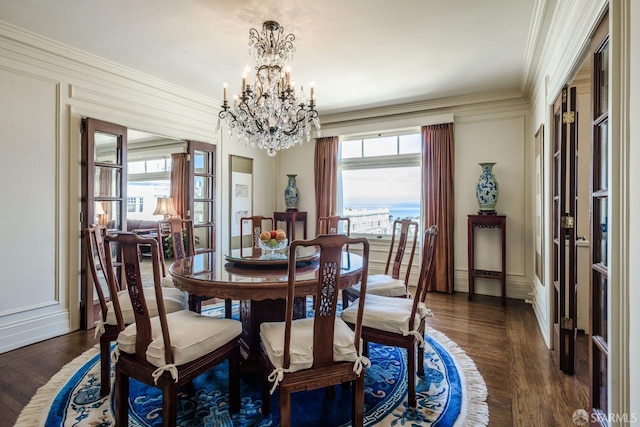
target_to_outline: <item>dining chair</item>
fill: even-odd
[[[239,370],[240,352],[239,339],[242,332],[241,322],[236,320],[212,318],[186,309],[170,313],[165,310],[162,297],[161,273],[158,241],[154,238],[144,238],[131,233],[105,236],[107,269],[111,280],[114,275],[110,248],[114,243],[121,247],[122,263],[131,305],[135,307],[134,314],[135,322],[120,332],[117,339],[118,345],[115,380],[115,425],[128,426],[130,379],[133,378],[148,385],[162,390],[162,426],[176,426],[179,388],[220,363],[228,361],[230,412],[238,412],[240,408],[240,381]],[[157,316],[153,317],[142,281],[137,249],[139,245],[149,245],[152,253],[154,286],[158,310]]]
[[[425,230],[423,249],[420,272],[415,296],[411,299],[376,295],[367,293],[362,320],[362,335],[366,351],[369,341],[385,345],[405,348],[407,352],[408,365],[407,369],[408,381],[408,403],[410,407],[416,407],[416,359],[418,375],[424,376],[424,348],[425,318],[431,316],[431,312],[426,306],[426,297],[429,284],[433,276],[435,253],[435,246],[438,234],[438,227],[434,225]],[[355,303],[360,303],[362,299],[356,299],[351,305],[343,310],[341,316],[346,323],[352,326],[359,322],[360,310]]]
[[[373,274],[369,276],[369,280],[367,293],[377,295],[399,297],[409,297],[408,285],[419,234],[419,223],[410,219],[396,219],[392,225],[392,229],[391,240],[387,259],[384,274]],[[342,291],[343,301],[343,308],[345,308],[356,298],[359,291],[359,283]],[[403,265],[404,258],[407,253],[407,244],[411,239],[411,245],[408,252],[408,259],[407,264]],[[405,270],[404,278],[400,278],[403,266]]]
[[[361,285],[362,297],[366,291],[369,244],[365,238],[350,238],[344,235],[322,235],[310,240],[299,240],[292,242],[289,248],[288,269],[288,282],[285,317],[284,322],[263,322],[260,326],[262,379],[262,413],[266,415],[271,412],[270,394],[279,389],[280,426],[287,427],[291,425],[291,394],[298,391],[324,388],[343,383],[350,383],[352,387],[352,422],[354,426],[362,426],[364,409],[364,376],[360,371],[369,364],[369,360],[361,354],[361,321],[364,299],[360,298],[361,303],[352,305],[357,312],[352,330],[336,313],[341,270],[344,256],[343,249],[346,244],[361,246],[363,259]],[[320,252],[315,289],[314,317],[293,320],[296,291],[296,264],[295,255],[297,248],[316,246]]]
[[[162,220],[157,222],[157,230],[156,234],[160,250],[163,286],[173,287],[173,282],[170,275],[168,276],[166,270],[166,264],[167,258],[174,261],[180,260],[186,257],[195,255],[196,251],[196,247],[193,221],[189,219],[173,218]]]
[[[119,332],[134,321],[133,311],[127,291],[120,286],[118,278],[114,275],[113,281],[108,280],[106,256],[104,239],[107,234],[107,227],[99,225],[93,225],[85,229],[85,243],[89,269],[94,285],[101,311],[99,320],[95,322],[95,336],[99,335],[101,384],[100,395],[105,396],[110,393],[111,383],[111,343],[117,339]],[[184,309],[186,305],[186,297],[184,292],[171,288],[162,290],[163,305],[168,313]],[[153,288],[145,288],[144,292],[148,297],[152,315],[157,315],[156,295]],[[111,298],[114,294],[117,298]]]
[[[240,218],[240,246],[241,254],[243,254],[244,242],[243,243],[244,230],[250,223],[251,231],[251,247],[255,250],[260,250],[259,242],[260,240],[260,235],[262,231],[270,231],[274,229],[274,222],[273,217],[267,217],[259,215],[253,215],[255,216],[244,217]]]
[[[318,218],[316,232],[316,234],[344,234],[348,236],[350,235],[351,225],[351,221],[349,217],[343,217],[335,215],[331,216],[327,216]],[[344,226],[346,225],[346,231]]]

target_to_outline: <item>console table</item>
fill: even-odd
[[[474,286],[475,278],[484,278],[500,280],[501,286],[502,304],[506,305],[506,215],[468,215],[468,274],[469,290],[468,299],[472,300],[474,293]],[[475,257],[474,253],[475,247],[474,237],[476,228],[484,228],[497,229],[501,231],[501,271],[475,269]]]
[[[303,237],[306,241],[307,237],[307,212],[297,211],[287,211],[283,212],[274,212],[273,217],[277,229],[278,222],[286,222],[286,232],[290,242],[296,240],[295,236],[296,226],[296,222],[302,222],[303,228]]]

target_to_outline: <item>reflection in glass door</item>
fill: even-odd
[[[110,231],[125,230],[126,218],[126,157],[127,131],[125,127],[89,118],[82,121],[82,193],[83,197],[81,221],[81,226],[83,230],[92,224],[98,224],[106,226]],[[93,283],[87,268],[86,248],[82,238],[82,243],[81,263],[82,269],[81,300],[82,326],[88,329],[92,327],[100,311]],[[104,288],[105,295],[109,296],[108,289]]]

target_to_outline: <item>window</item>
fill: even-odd
[[[351,218],[351,234],[359,234],[390,235],[394,219],[411,218],[421,223],[421,154],[422,140],[420,132],[414,131],[410,133],[379,135],[374,137],[358,138],[346,138],[340,142],[339,165],[339,188],[338,201],[340,214]]]
[[[127,197],[127,212],[130,213],[139,212],[143,212],[144,208],[143,197]]]

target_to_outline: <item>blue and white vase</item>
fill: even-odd
[[[482,168],[482,172],[479,178],[476,189],[477,200],[480,208],[480,213],[494,213],[499,194],[498,182],[493,174],[492,169],[496,163],[478,163]]]
[[[296,183],[296,176],[298,175],[292,174],[287,175],[288,179],[288,183],[285,189],[284,193],[286,209],[289,211],[296,211],[298,207],[299,197],[299,192]]]

